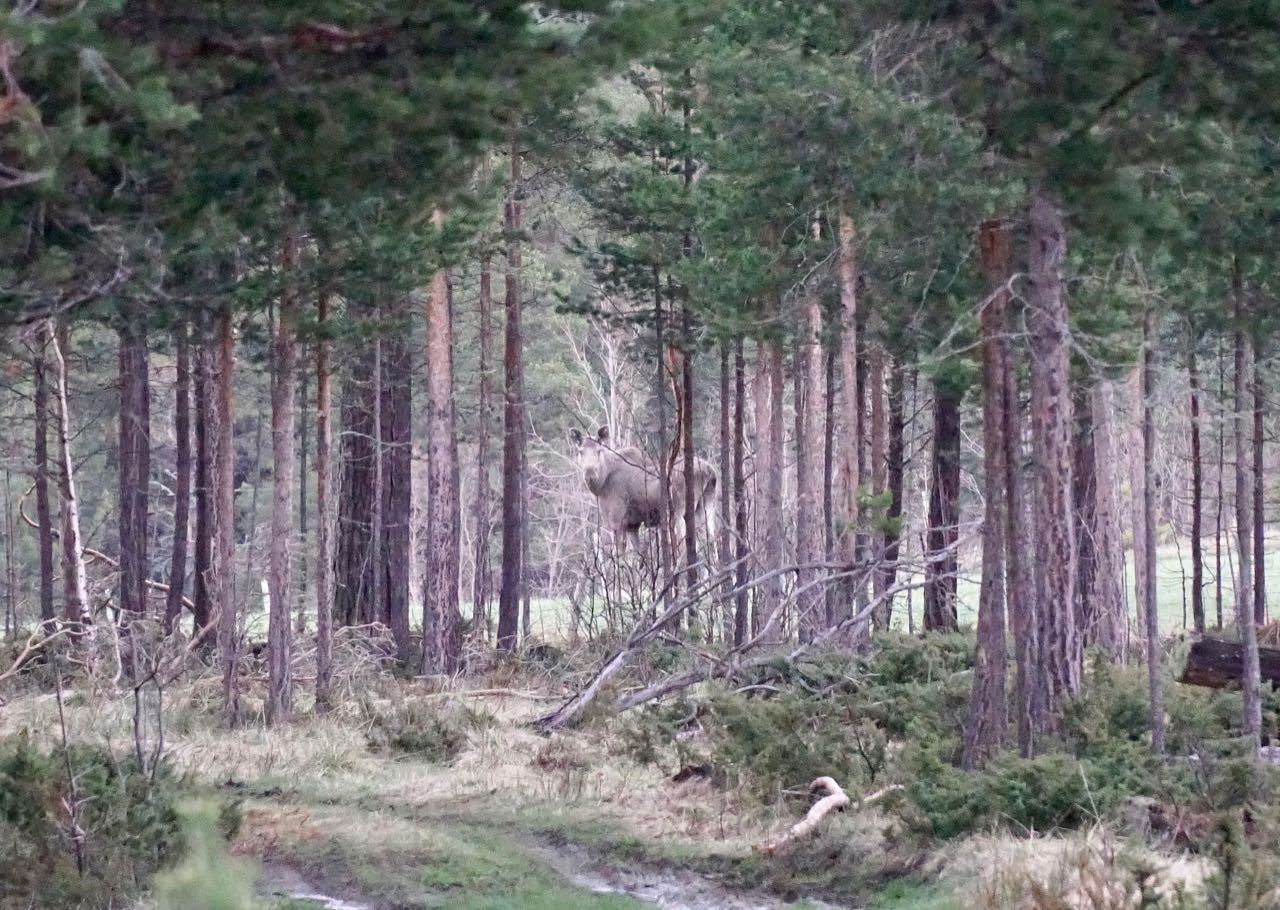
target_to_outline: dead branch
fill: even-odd
[[[773,855],[796,840],[813,832],[828,813],[834,810],[842,810],[850,804],[850,798],[835,780],[827,775],[816,779],[810,785],[810,792],[826,791],[826,795],[811,806],[805,817],[790,828],[785,834],[765,846],[764,852],[769,855]]]
[[[31,635],[25,644],[23,649],[5,672],[0,673],[0,683],[15,676],[24,668],[27,663],[57,639],[67,634],[71,629],[71,625],[64,625],[51,632],[46,627],[42,627]],[[0,699],[0,704],[5,703]]]
[[[118,571],[121,566],[118,561],[104,552],[90,547],[84,546],[81,550],[82,556],[92,560],[104,562],[112,569]],[[19,498],[18,509],[19,515],[24,523],[33,529],[39,530],[39,524],[25,512],[25,500],[35,487],[31,487]],[[170,588],[168,584],[148,578],[143,580],[146,588],[168,594]],[[182,603],[188,609],[194,612],[195,608],[194,602],[188,596],[182,596]],[[54,527],[51,531],[53,540],[60,540],[60,532]]]
[[[814,780],[810,786],[810,792],[826,791],[826,795],[811,806],[805,817],[794,825],[784,834],[764,847],[764,852],[768,855],[774,855],[797,840],[810,834],[815,830],[825,816],[834,810],[842,811],[851,804],[851,799],[833,778],[824,775]],[[857,803],[861,807],[871,803],[890,793],[904,790],[904,785],[894,784],[862,797]]]

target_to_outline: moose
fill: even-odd
[[[612,448],[610,443],[608,427],[601,427],[594,439],[574,429],[570,435],[575,447],[575,461],[582,474],[586,486],[596,497],[604,525],[612,534],[615,554],[621,556],[625,551],[628,540],[639,550],[639,528],[659,526],[664,516],[661,473],[637,447]],[[712,537],[715,532],[715,500],[719,473],[706,461],[696,457],[693,461],[695,534],[700,523]],[[686,491],[683,457],[677,457],[670,471],[670,498],[674,520],[675,541],[683,541]]]

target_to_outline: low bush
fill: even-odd
[[[446,763],[457,757],[467,745],[469,731],[491,723],[492,716],[464,705],[442,703],[438,700],[410,699],[399,703],[389,710],[371,710],[367,742],[371,751],[401,753],[435,763]]]
[[[192,789],[163,764],[152,774],[142,773],[131,759],[119,759],[105,748],[81,746],[44,752],[23,735],[0,742],[0,908],[103,908],[125,906],[156,871],[181,854],[184,846],[177,809],[178,801]],[[236,825],[236,812],[226,810],[220,819],[224,834]]]

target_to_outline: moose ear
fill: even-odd
[[[597,436],[598,442],[604,443],[609,440],[609,431],[607,426],[601,426],[598,432]]]
[[[570,430],[570,440],[576,445],[580,446],[583,440],[582,433],[577,429],[575,428]]]

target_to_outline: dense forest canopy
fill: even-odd
[[[1243,0],[945,2],[670,0],[203,3],[19,0],[0,12],[0,443],[3,458],[0,697],[56,686],[130,693],[138,764],[164,752],[164,690],[201,673],[217,674],[219,724],[282,726],[345,710],[364,667],[486,693],[485,674],[551,671],[560,705],[529,719],[544,733],[588,725],[602,703],[657,712],[703,692],[725,731],[777,703],[837,735],[882,737],[866,783],[885,773],[939,835],[960,811],[946,782],[1046,772],[1065,756],[1097,762],[1082,719],[1119,690],[1099,666],[1144,674],[1130,762],[1176,763],[1189,753],[1184,683],[1240,690],[1214,705],[1252,763],[1271,747],[1280,632],[1268,620],[1276,576],[1274,504],[1280,220],[1280,6]],[[853,698],[838,680],[813,688],[800,668],[847,660],[879,685],[925,650],[943,662],[963,660],[911,730],[862,703],[841,713],[822,697]],[[568,650],[590,665],[553,665]]]

